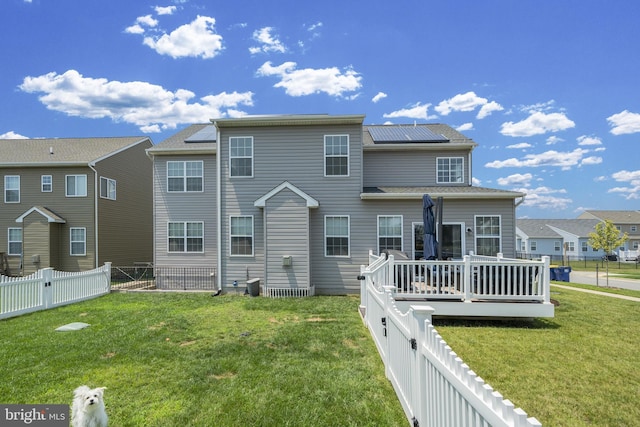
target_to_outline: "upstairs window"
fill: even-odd
[[[116,181],[112,179],[101,177],[100,180],[100,197],[111,200],[116,200]]]
[[[4,177],[4,199],[5,203],[20,203],[20,176],[8,175]]]
[[[402,250],[402,240],[403,216],[378,216],[378,249],[380,254],[385,250]]]
[[[446,158],[437,158],[437,183],[441,184],[454,183],[464,183],[464,163],[462,157],[448,157]]]
[[[532,253],[533,252],[537,251],[537,241],[531,241],[530,243]]]
[[[501,252],[501,231],[500,216],[476,216],[475,219],[476,241],[476,251],[478,255],[491,256],[495,256]]]
[[[349,135],[326,135],[324,144],[325,148],[325,176],[349,176]]]
[[[168,192],[203,192],[203,161],[167,161],[167,186]]]
[[[586,241],[582,241],[584,242],[581,242],[581,248],[582,252],[587,252],[588,250],[588,243]]]
[[[41,192],[52,192],[52,176],[50,175],[42,175],[41,178]]]
[[[229,137],[230,153],[230,177],[253,177],[253,137]]]
[[[87,197],[87,175],[66,175],[66,197]]]

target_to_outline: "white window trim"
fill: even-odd
[[[70,251],[69,252],[70,256],[86,256],[87,248],[87,232],[85,227],[71,227],[69,233],[69,243],[70,243],[69,247]],[[73,253],[73,243],[76,242],[81,242],[79,241],[73,240],[73,232],[74,230],[78,230],[80,229],[84,231],[84,239],[82,242],[84,245],[84,249],[83,253]]]
[[[229,215],[229,257],[240,257],[242,258],[253,257],[255,253],[255,221],[253,215]],[[251,218],[251,234],[250,236],[252,240],[251,254],[232,254],[232,237],[250,237],[247,235],[237,235],[235,236],[231,234],[232,230],[232,226],[231,223],[233,218]]]
[[[7,203],[20,203],[21,197],[21,184],[20,175],[8,175],[4,176],[4,202]],[[18,200],[16,201],[7,201],[7,191],[12,190],[16,190],[15,188],[8,188],[8,187],[7,183],[9,178],[17,178],[18,185],[17,192],[18,190]]]
[[[204,161],[200,160],[189,160],[185,161],[177,160],[171,160],[166,162],[165,166],[166,168],[166,191],[169,193],[200,193],[204,192],[205,187],[204,176]],[[187,176],[187,163],[197,163],[201,164],[201,169],[202,175],[198,176]],[[175,176],[169,176],[169,163],[181,163],[183,167],[183,173],[181,177]],[[201,182],[201,190],[188,190],[187,179],[189,178],[200,178]],[[174,177],[174,179],[181,178],[183,183],[182,190],[170,190],[169,179]]]
[[[111,200],[116,200],[117,194],[116,180],[109,178],[100,176],[100,181],[100,189],[99,187],[100,198]],[[102,194],[102,185],[103,181],[106,181],[107,190],[107,194],[105,195]],[[113,185],[113,197],[111,197],[110,184],[112,183]]]
[[[166,226],[167,234],[166,245],[166,249],[167,253],[176,254],[193,254],[204,253],[205,243],[205,230],[204,221],[168,221]],[[202,224],[202,251],[187,251],[188,245],[187,224]],[[170,251],[170,245],[169,240],[171,237],[169,234],[169,224],[182,224],[183,228],[183,236],[184,250],[180,251]]]
[[[88,184],[87,175],[85,174],[71,174],[69,175],[65,175],[65,196],[68,197],[87,197],[88,189]],[[77,178],[80,177],[84,177],[85,181],[84,192],[84,194],[69,194],[68,181],[68,177],[72,177],[76,178],[76,190],[78,190],[77,182]]]
[[[403,215],[377,215],[376,229],[377,235],[377,240],[376,244],[378,249],[378,254],[382,253],[381,252],[380,245],[380,218],[396,217],[400,217],[400,230],[401,228],[400,237],[400,250],[403,251],[404,245],[404,236],[403,238],[404,230]],[[396,236],[384,236],[387,237],[398,237]]]
[[[502,235],[502,231],[503,223],[501,215],[489,214],[485,214],[483,215],[474,215],[474,249],[475,253],[478,253],[478,239],[485,238],[496,238],[497,236],[499,242],[498,247],[498,252],[501,253],[502,251],[502,241],[503,243]],[[499,220],[499,235],[479,235],[480,231],[478,230],[477,221],[478,217],[497,217]]]
[[[323,146],[324,156],[324,162],[323,166],[324,172],[324,176],[330,178],[342,178],[350,176],[350,139],[349,134],[329,134],[324,136],[324,142]],[[347,148],[347,152],[346,156],[327,155],[327,137],[346,137]],[[346,157],[347,161],[347,173],[344,175],[327,175],[327,158],[332,157]]]
[[[11,230],[20,230],[21,232],[21,238],[20,242],[21,246],[21,249],[23,249],[23,243],[22,228],[18,227],[9,227],[7,233],[7,255],[12,256],[17,256],[22,255],[22,251],[18,253],[11,252],[11,243],[15,243],[18,242],[10,239],[11,234]]]
[[[440,157],[436,157],[436,184],[463,184],[465,181],[465,161],[464,156],[444,156]],[[439,161],[445,159],[449,159],[448,172],[449,179],[451,176],[451,159],[458,159],[462,161],[461,170],[461,182],[455,182],[450,180],[448,181],[440,181],[440,176]]]
[[[41,192],[45,192],[45,193],[54,191],[53,190],[53,180],[52,175],[41,175]],[[50,182],[47,185],[51,186],[49,190],[45,190],[44,186],[45,186],[44,178],[49,178]]]
[[[530,243],[531,252],[537,252],[537,241],[535,240],[531,240]]]
[[[324,215],[324,251],[325,257],[334,258],[350,258],[350,247],[351,243],[350,228],[350,215]],[[336,237],[347,238],[347,255],[329,255],[327,252],[327,237]],[[347,236],[339,235],[331,235],[331,236],[327,234],[327,218],[347,218]]]
[[[253,136],[235,136],[233,137],[229,137],[229,172],[229,178],[238,179],[254,178],[254,140]],[[235,139],[251,139],[251,156],[232,156],[231,151],[231,141]],[[232,160],[235,159],[247,159],[247,158],[251,159],[251,175],[232,175]]]

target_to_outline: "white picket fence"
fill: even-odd
[[[89,271],[77,272],[64,272],[56,271],[51,268],[42,269],[31,275],[23,277],[11,277],[0,275],[0,319],[13,317],[32,312],[65,305],[101,296],[110,292],[111,270],[111,263],[107,262],[104,266]]]
[[[503,398],[501,394],[495,391],[470,369],[445,342],[431,323],[433,309],[427,305],[412,305],[405,314],[397,308],[393,297],[396,286],[383,286],[381,291],[378,284],[385,282],[384,261],[372,259],[373,263],[366,267],[362,266],[363,285],[361,309],[364,313],[364,320],[374,340],[385,366],[386,375],[392,384],[411,425],[415,427],[446,427],[450,426],[471,427],[533,427],[542,425],[534,418],[528,418],[524,411]]]

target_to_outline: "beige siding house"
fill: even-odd
[[[152,164],[145,151],[153,144],[147,137],[129,137],[125,138],[81,138],[0,140],[0,187],[2,194],[0,213],[0,252],[5,253],[9,261],[9,275],[27,275],[41,268],[50,267],[65,271],[80,271],[94,268],[108,262],[118,265],[130,265],[135,262],[150,262],[152,258]]]
[[[376,126],[364,125],[364,115],[287,115],[283,116],[261,116],[214,120],[209,124],[192,125],[147,151],[153,159],[154,181],[154,262],[157,267],[198,266],[214,268],[217,288],[230,288],[235,283],[242,287],[250,279],[260,279],[263,291],[274,295],[299,294],[300,288],[309,294],[341,294],[358,292],[360,266],[368,264],[368,254],[398,249],[414,259],[422,258],[422,198],[425,193],[443,200],[441,257],[458,259],[472,251],[477,254],[515,256],[515,208],[525,194],[472,186],[472,153],[476,143],[448,126],[439,124]]]

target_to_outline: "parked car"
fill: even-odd
[[[618,261],[618,256],[615,254],[611,254],[603,256],[603,260],[614,261]]]

